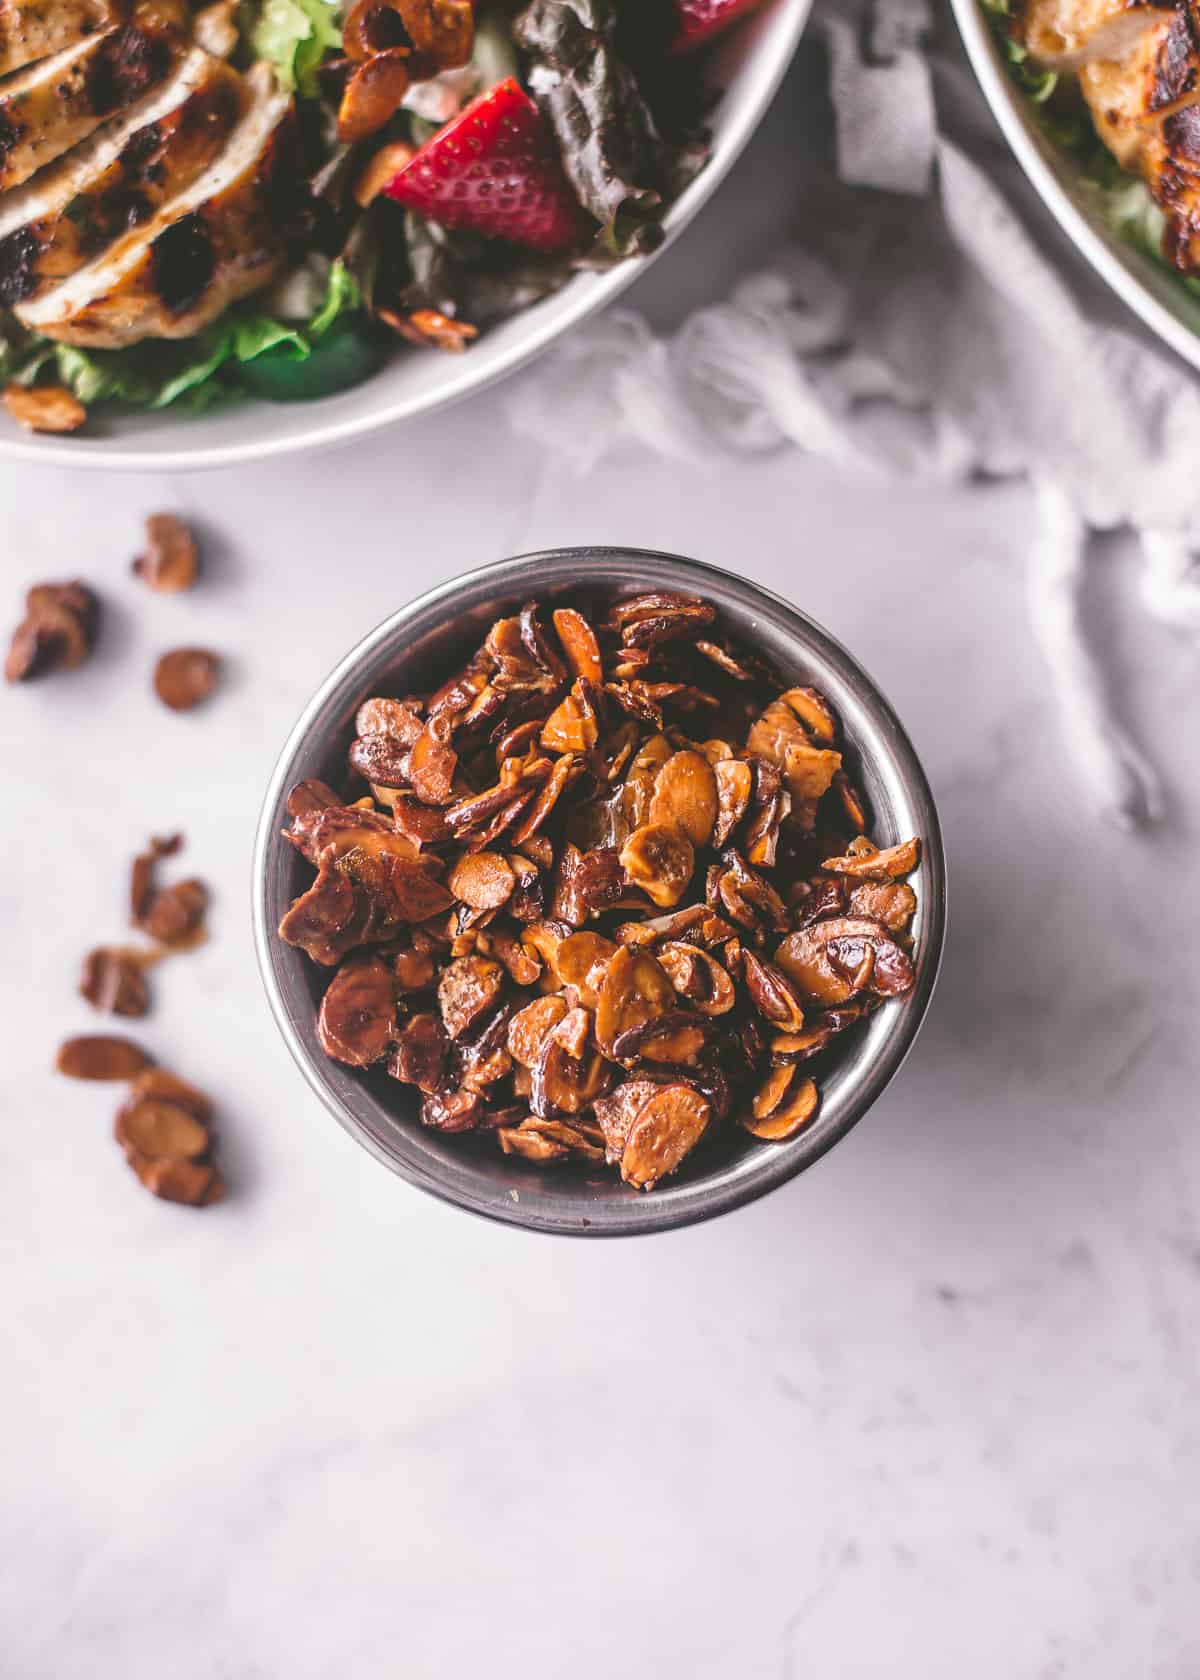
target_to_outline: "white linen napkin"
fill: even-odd
[[[510,396],[514,424],[580,470],[629,436],[666,454],[691,458],[796,446],[836,463],[847,472],[944,484],[986,475],[1027,475],[1041,516],[1027,569],[1031,625],[1053,673],[1070,753],[1101,812],[1125,826],[1156,820],[1164,804],[1155,770],[1115,720],[1080,622],[1079,598],[1091,531],[1129,525],[1138,533],[1143,558],[1142,599],[1150,614],[1193,634],[1200,630],[1200,572],[1189,545],[1200,533],[1200,394],[1190,373],[1135,330],[1109,326],[1082,283],[1039,247],[1022,218],[1031,201],[944,19],[934,37],[926,0],[883,0],[879,9],[832,0],[818,8],[813,28],[826,47],[836,126],[836,168],[811,159],[798,167],[796,224],[765,270],[742,281],[728,301],[700,311],[664,341],[629,311],[613,311],[556,348]]]

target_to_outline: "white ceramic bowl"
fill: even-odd
[[[951,0],[958,26],[975,73],[991,108],[1021,166],[1064,231],[1107,284],[1167,344],[1194,367],[1200,369],[1200,302],[1167,272],[1127,242],[1115,236],[1087,201],[1078,161],[1052,143],[1039,128],[1031,104],[1010,76],[980,0]]]
[[[277,404],[249,400],[208,415],[134,413],[109,420],[99,416],[86,437],[67,438],[18,434],[7,426],[0,430],[0,459],[138,470],[182,470],[221,466],[336,445],[451,403],[485,386],[531,359],[566,331],[613,300],[645,270],[647,258],[625,261],[603,274],[579,274],[557,293],[494,328],[463,357],[401,352],[374,377],[350,391],[311,403]],[[734,31],[714,55],[711,74],[724,93],[713,117],[713,154],[707,167],[670,208],[664,222],[666,238],[657,255],[684,229],[719,185],[756,128],[786,72],[811,8],[811,0],[773,0]]]

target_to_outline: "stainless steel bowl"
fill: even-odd
[[[564,1234],[611,1236],[664,1230],[716,1216],[760,1196],[806,1168],[842,1137],[882,1093],[915,1040],[934,987],[943,945],[946,908],[945,864],[938,818],[924,773],[899,720],[863,670],[827,632],[776,596],[723,570],[671,555],[615,548],[573,548],[521,556],[479,569],[439,586],[398,611],[363,640],[326,679],[294,728],[274,772],[260,822],[254,862],[254,921],[260,966],[275,1020],[309,1084],[346,1131],[410,1183],[470,1211],[525,1228]],[[764,653],[790,681],[813,683],[827,695],[842,719],[851,766],[872,807],[875,837],[886,843],[917,834],[924,846],[917,876],[916,986],[908,998],[887,1004],[849,1036],[822,1081],[822,1104],[814,1124],[786,1144],[765,1144],[730,1129],[727,1150],[714,1150],[649,1195],[640,1193],[612,1178],[546,1170],[420,1127],[413,1092],[379,1072],[359,1073],[327,1059],[317,1043],[314,1018],[329,974],[277,938],[275,930],[290,901],[311,881],[311,870],[280,835],[290,786],[310,776],[341,784],[357,705],[369,695],[420,690],[477,644],[493,619],[535,597],[548,602],[581,590],[614,594],[655,587],[686,589],[713,601],[734,633]]]

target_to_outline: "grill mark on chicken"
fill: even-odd
[[[157,0],[153,14],[147,4],[131,23],[98,35],[0,82],[0,135],[6,137],[0,149],[0,192],[20,185],[89,136],[112,114],[162,82],[185,49],[188,16],[182,0]]]
[[[290,101],[267,91],[269,78],[256,80],[259,96],[213,167],[136,234],[35,301],[17,306],[17,317],[32,330],[65,342],[100,348],[120,346],[149,337],[184,337],[200,329],[231,303],[277,278],[307,227],[308,188],[304,180],[297,127]]]
[[[214,276],[216,261],[213,239],[203,218],[199,213],[192,213],[170,227],[154,242],[150,252],[152,289],[171,313],[178,314],[192,306],[204,295]]]
[[[105,118],[144,95],[165,77],[171,63],[171,47],[166,39],[130,25],[121,28],[103,42],[93,63],[88,85],[88,92],[93,112]]]
[[[22,228],[0,240],[0,308],[11,308],[33,294],[37,286],[37,271],[36,266],[39,249],[38,243],[29,230]]]
[[[188,42],[193,22],[185,0],[130,0],[0,0],[0,66],[9,43],[4,24],[17,7],[33,27],[37,7],[58,5],[53,28],[75,31],[74,45],[0,80],[0,303],[35,334],[86,347],[117,348],[151,337],[174,338],[192,335],[236,301],[275,279],[312,237],[313,210],[294,109],[263,64],[243,75]]]
[[[150,120],[130,132],[128,122],[108,130],[82,150],[90,155],[77,162],[69,157],[49,171],[42,186],[36,181],[11,197],[7,215],[0,200],[0,236],[13,229],[7,238],[21,241],[11,246],[14,277],[9,286],[9,305],[26,300],[101,253],[120,236],[141,226],[213,163],[242,112],[242,79],[225,64],[197,51],[167,94],[174,108],[165,108],[163,99],[140,102]],[[0,288],[4,287],[4,237],[0,237]],[[30,213],[23,225],[15,220],[24,204]]]

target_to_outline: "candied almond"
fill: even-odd
[[[672,825],[646,824],[632,833],[620,851],[620,863],[631,883],[645,892],[657,906],[668,908],[677,904],[690,882],[694,867],[694,850],[687,836]]]
[[[443,1074],[448,1046],[446,1032],[439,1017],[428,1011],[411,1016],[399,1029],[388,1065],[389,1073],[402,1082],[415,1085],[428,1094],[437,1090]]]
[[[696,751],[688,749],[674,753],[663,765],[656,778],[648,812],[648,824],[672,825],[681,831],[695,847],[706,847],[711,840],[718,813],[718,789],[713,769],[703,755]]]
[[[663,1088],[655,1081],[634,1079],[626,1081],[594,1104],[594,1111],[606,1145],[606,1155],[609,1162],[614,1164],[619,1161],[630,1130],[647,1103]]]
[[[381,320],[407,342],[418,348],[433,348],[454,354],[462,353],[479,334],[478,326],[432,308],[421,308],[403,314],[381,307],[375,312]]]
[[[542,961],[531,948],[513,934],[491,928],[478,934],[476,947],[480,955],[491,956],[500,961],[516,984],[527,987],[536,984],[543,972]]]
[[[367,208],[415,156],[415,148],[406,142],[396,141],[381,146],[370,158],[355,182],[353,196],[360,208]],[[354,10],[358,11],[363,7],[370,8],[378,4],[378,0],[361,0]]]
[[[372,956],[343,964],[325,991],[318,1018],[318,1037],[327,1055],[350,1066],[366,1067],[381,1059],[386,1054],[396,1030],[396,987],[393,971],[380,957]]]
[[[444,805],[450,802],[458,755],[450,744],[453,731],[453,715],[446,711],[429,716],[410,751],[409,774],[412,785],[419,799],[430,805]]]
[[[71,392],[60,386],[25,386],[11,382],[3,392],[5,405],[13,419],[28,430],[41,433],[64,434],[75,432],[86,423],[87,410]]]
[[[857,833],[861,835],[867,827],[867,816],[866,805],[860,792],[844,771],[839,769],[834,775],[833,785],[837,792],[845,816]]]
[[[586,1007],[576,1006],[572,1007],[553,1030],[553,1037],[574,1060],[582,1059],[591,1036],[592,1012]]]
[[[806,925],[783,941],[776,952],[776,962],[794,980],[803,998],[825,1008],[844,1004],[868,986],[876,996],[896,996],[910,990],[915,979],[911,960],[879,923],[864,917],[836,917]]]
[[[443,971],[438,987],[438,1003],[449,1038],[456,1039],[498,1001],[504,978],[504,971],[499,963],[476,956],[467,956],[453,960]]]
[[[550,715],[543,726],[540,738],[542,746],[557,753],[582,752],[595,746],[598,739],[599,729],[596,711],[590,692],[590,685],[582,679],[576,679],[570,692]]]
[[[196,540],[187,525],[174,514],[162,513],[149,516],[145,524],[146,551],[133,561],[133,572],[150,588],[158,592],[174,593],[186,590],[195,582],[199,567],[199,554]]]
[[[877,920],[892,933],[903,932],[908,928],[915,913],[917,902],[916,895],[911,886],[902,881],[863,881],[853,887],[848,897],[848,909],[852,915]]]
[[[570,1149],[564,1141],[550,1137],[534,1125],[515,1128],[501,1127],[497,1129],[496,1134],[502,1152],[509,1155],[517,1155],[540,1164],[565,1159],[570,1155]]]
[[[597,1042],[605,1056],[611,1056],[617,1040],[621,1035],[675,1007],[675,992],[667,975],[653,956],[643,949],[620,945],[608,962],[598,992],[595,1029]]]
[[[446,886],[459,900],[476,910],[496,909],[505,904],[512,895],[516,882],[515,874],[506,857],[497,852],[481,851],[464,855],[452,867],[446,879]]]
[[[611,1079],[611,1069],[601,1055],[576,1057],[558,1041],[556,1033],[552,1033],[543,1043],[538,1056],[531,1069],[530,1105],[536,1116],[547,1117],[559,1114],[577,1115],[590,1107],[607,1089]]]
[[[136,1075],[131,1082],[130,1100],[153,1099],[167,1102],[182,1109],[207,1126],[212,1116],[212,1103],[205,1093],[163,1068],[151,1065]]]
[[[188,879],[154,892],[136,924],[153,939],[170,946],[177,946],[191,940],[201,927],[208,902],[208,889],[201,880]]]
[[[742,760],[728,757],[718,761],[714,767],[714,775],[718,799],[718,813],[712,840],[713,847],[719,848],[727,844],[734,830],[745,815],[753,790],[753,771],[751,765]]]
[[[589,930],[574,933],[558,945],[553,960],[554,972],[561,983],[575,988],[581,1001],[587,1008],[596,1009],[598,1002],[598,991],[609,961],[618,948],[613,942]]]
[[[728,650],[706,639],[700,639],[695,642],[696,649],[726,674],[741,682],[753,681],[753,673],[740,664]]]
[[[836,741],[838,729],[836,717],[824,696],[816,689],[810,686],[798,686],[785,691],[780,698],[804,726],[813,740],[824,746],[832,745]]]
[[[819,1103],[818,1087],[811,1078],[801,1077],[792,1066],[772,1070],[754,1102],[752,1118],[743,1119],[742,1124],[745,1130],[762,1141],[783,1141],[794,1136],[813,1118]],[[786,1079],[781,1083],[779,1075],[785,1075]]]
[[[465,1088],[455,1091],[438,1091],[426,1095],[422,1103],[420,1114],[422,1124],[431,1129],[452,1133],[474,1130],[482,1119],[485,1109],[484,1099],[479,1092]]]
[[[398,109],[410,85],[407,48],[381,50],[355,66],[347,78],[337,113],[337,137],[340,142],[352,145],[367,139],[385,126]]]
[[[130,1018],[145,1016],[149,1008],[149,995],[142,961],[138,952],[123,948],[101,947],[90,951],[84,958],[79,987],[80,994],[98,1010]]]
[[[508,1024],[507,1046],[514,1059],[526,1068],[532,1068],[536,1062],[546,1039],[569,1012],[566,1000],[559,994],[550,994],[536,999],[514,1014]]]
[[[573,609],[567,608],[553,611],[552,622],[574,678],[582,678],[597,686],[601,684],[603,675],[600,652],[594,631],[583,616]]]
[[[915,983],[909,929],[917,901],[894,857],[867,838],[867,807],[843,767],[838,719],[819,690],[781,685],[755,651],[728,640],[710,603],[670,589],[617,600],[602,624],[582,601],[534,602],[492,620],[476,650],[428,695],[363,700],[348,760],[370,795],[347,805],[324,783],[303,784],[290,795],[287,837],[317,873],[281,922],[280,935],[334,969],[318,1027],[328,1053],[363,1068],[386,1057],[387,1073],[421,1092],[421,1124],[446,1134],[492,1130],[505,1154],[538,1163],[607,1160],[630,1186],[653,1190],[717,1124],[736,1121],[756,1137],[778,1141],[796,1134],[818,1111],[817,1087],[803,1069],[854,1022]],[[440,0],[384,0],[352,9],[345,42],[361,71],[380,53],[413,46],[394,35],[413,5],[435,12]],[[419,47],[408,54],[413,77],[431,73]],[[131,1164],[146,1173],[152,1157],[128,1143]],[[137,898],[152,903],[151,858]]]
[[[920,844],[915,837],[902,843],[883,850],[865,851],[827,859],[820,865],[824,870],[865,880],[878,881],[901,878],[915,870],[920,860]]]
[[[573,775],[578,761],[574,753],[565,753],[556,760],[548,777],[514,827],[512,834],[512,844],[517,845],[526,842],[534,836],[547,819]]]
[[[191,1206],[209,1206],[223,1198],[224,1187],[215,1167],[203,1162],[173,1159],[144,1159],[134,1154],[131,1162],[142,1185],[160,1199]]]
[[[215,688],[219,671],[219,659],[211,651],[199,648],[176,648],[160,656],[154,671],[154,688],[159,699],[170,709],[177,711],[189,710],[207,699]]]
[[[6,679],[11,682],[26,681],[57,670],[78,668],[89,656],[94,641],[98,612],[97,600],[90,588],[78,580],[60,584],[50,583],[36,585],[27,592],[25,616],[13,635],[5,667]]]
[[[612,1059],[627,1067],[646,1062],[682,1066],[694,1062],[709,1041],[708,1023],[694,1013],[679,1009],[670,1009],[619,1034],[612,1047]]]
[[[137,1045],[128,1039],[109,1035],[82,1035],[65,1040],[57,1052],[56,1065],[58,1071],[72,1078],[99,1081],[128,1081],[151,1066],[151,1058]]]
[[[707,1016],[717,1016],[729,1013],[736,1001],[736,989],[728,971],[707,952],[692,944],[667,940],[656,946],[655,955],[680,995],[686,997],[694,1009]]]
[[[781,969],[747,949],[742,957],[742,976],[757,1010],[774,1026],[792,1033],[801,1031],[804,1025],[804,1015],[802,1002],[793,983]]]
[[[629,1131],[620,1160],[622,1180],[647,1191],[675,1170],[704,1134],[712,1114],[711,1103],[699,1092],[686,1084],[671,1084],[660,1088],[641,1110]]]
[[[207,1126],[182,1106],[164,1098],[149,1096],[134,1096],[122,1105],[117,1115],[114,1130],[117,1141],[147,1159],[198,1160],[209,1152],[212,1140]]]

